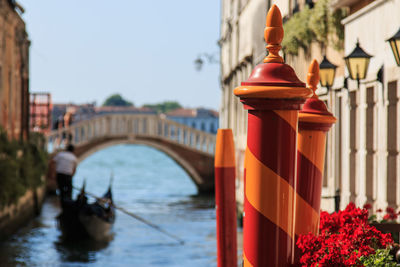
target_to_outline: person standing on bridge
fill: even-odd
[[[62,151],[56,154],[56,155],[53,159],[56,165],[56,174],[57,182],[60,193],[61,201],[72,198],[72,178],[75,173],[77,165],[77,158],[74,153],[74,147],[71,143],[67,147],[66,151]]]

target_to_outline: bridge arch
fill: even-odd
[[[196,185],[200,193],[207,192],[213,192],[214,186],[214,157],[213,153],[215,144],[215,135],[203,132],[175,122],[167,120],[157,115],[117,114],[111,115],[103,115],[54,131],[47,135],[47,141],[52,149],[56,149],[63,143],[70,143],[74,144],[76,148],[76,152],[79,162],[97,151],[113,145],[122,144],[140,144],[152,147],[164,153],[174,160],[177,164],[183,168]]]
[[[145,145],[156,149],[164,153],[174,160],[179,166],[183,168],[195,184],[199,185],[203,184],[203,180],[198,172],[190,163],[190,162],[168,147],[161,145],[156,142],[152,141],[141,140],[127,139],[115,139],[111,140],[106,140],[91,147],[81,153],[77,154],[78,159],[78,163],[82,162],[86,158],[98,151],[115,145],[124,144],[130,144]]]

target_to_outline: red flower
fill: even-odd
[[[388,213],[384,215],[383,219],[386,220],[396,220],[398,217],[398,215],[394,213]]]
[[[386,212],[390,214],[394,214],[395,212],[393,208],[389,207],[387,207],[386,210]]]
[[[336,212],[331,214],[324,212],[320,212],[320,233],[316,236],[311,234],[304,235],[300,235],[296,245],[304,252],[299,262],[304,266],[361,266],[358,259],[362,256],[366,256],[375,253],[375,249],[384,248],[393,242],[391,238],[390,234],[383,234],[373,227],[368,224],[368,213],[367,209],[362,209],[356,208],[354,204],[350,203],[345,210]]]
[[[365,205],[364,203],[363,209],[364,209],[368,210],[372,208],[372,205],[368,203],[366,203]]]

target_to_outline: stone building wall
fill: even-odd
[[[265,43],[263,37],[266,15],[266,11],[269,7],[267,1],[259,0],[222,0],[221,29],[221,36],[219,42],[221,49],[221,54],[220,58],[221,66],[221,83],[222,95],[220,109],[220,128],[232,128],[234,137],[236,149],[237,181],[237,200],[239,204],[239,209],[242,209],[243,199],[243,182],[244,160],[244,154],[246,146],[247,120],[247,114],[239,100],[233,93],[234,88],[238,86],[241,82],[247,79],[254,67],[262,61],[265,55]]]
[[[17,231],[20,227],[26,224],[31,218],[40,214],[41,208],[45,197],[46,191],[45,184],[35,189],[28,190],[22,197],[20,197],[16,203],[4,207],[0,207],[0,242],[6,238]]]
[[[339,144],[344,152],[340,162],[348,162],[348,168],[341,168],[337,176],[341,178],[339,182],[343,201],[342,207],[349,201],[355,201],[359,206],[368,201],[376,208],[384,208],[389,205],[397,209],[400,205],[400,168],[399,147],[400,135],[399,112],[400,68],[396,64],[389,44],[386,40],[395,34],[400,28],[400,0],[389,1],[379,0],[374,2],[356,1],[350,2],[349,8],[354,11],[342,21],[345,28],[345,40],[344,49],[347,56],[354,48],[357,40],[365,51],[373,56],[370,62],[366,79],[361,81],[359,89],[355,81],[349,81],[347,89],[339,88],[331,93],[332,108],[344,117],[340,128],[342,139]],[[383,83],[377,81],[377,73],[383,65]],[[336,6],[343,6],[344,1],[337,1]],[[333,160],[330,165],[340,164]],[[336,152],[335,148],[332,148],[332,153]],[[348,76],[347,69],[345,75]]]
[[[339,119],[328,133],[321,208],[332,212],[335,207],[334,197],[338,190],[341,199],[340,207],[344,208],[351,200],[360,206],[367,202],[373,204],[374,209],[390,206],[398,208],[400,204],[400,68],[396,64],[387,39],[394,35],[400,27],[400,0],[387,1],[383,0],[372,1],[354,0],[332,0],[332,8],[346,8],[350,14],[342,21],[345,32],[344,51],[337,51],[328,46],[326,52],[328,59],[338,67],[332,89],[320,88],[316,91],[326,103],[330,111]],[[297,2],[301,9],[305,1],[285,0],[266,1],[260,0],[222,0],[221,29],[221,78],[222,96],[220,110],[220,128],[232,128],[236,147],[237,175],[237,197],[239,204],[243,204],[243,179],[244,151],[246,144],[247,114],[242,105],[233,94],[233,89],[249,76],[254,66],[260,63],[265,54],[263,35],[266,13],[271,4],[276,4],[280,9],[284,18],[289,19]],[[345,78],[349,76],[343,57],[353,51],[357,38],[365,51],[372,55],[366,80],[362,80],[359,89],[356,82],[349,79],[346,86]],[[308,51],[300,50],[298,56],[285,56],[286,63],[292,66],[300,79],[305,81],[309,63],[315,58],[321,63],[323,53],[319,45],[313,43]],[[377,73],[383,64],[383,83],[377,82]]]
[[[25,28],[25,24],[20,15],[23,10],[21,7],[12,3],[14,1],[0,0],[0,124],[8,133],[11,138],[27,138],[29,129],[29,60],[29,40]]]

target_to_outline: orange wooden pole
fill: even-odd
[[[273,266],[289,266],[294,262],[295,236],[294,218],[296,189],[296,149],[298,110],[312,92],[305,84],[298,79],[293,69],[284,63],[283,59],[279,54],[283,37],[282,17],[277,5],[273,5],[268,13],[264,35],[269,53],[263,63],[255,67],[248,80],[244,82],[234,90],[235,95],[239,97],[244,106],[248,111],[248,124],[247,145],[245,157],[245,173],[244,177],[245,189],[243,243],[244,266],[266,267]]]
[[[216,207],[217,229],[217,259],[218,267],[228,267],[237,266],[237,224],[235,190],[235,155],[233,135],[231,129],[219,129],[217,133],[215,156],[215,195]]]
[[[315,93],[319,79],[319,67],[317,61],[314,59],[309,68],[307,78],[307,84],[314,92],[313,96],[307,100],[299,114],[298,149],[297,158],[298,162],[297,171],[297,190],[295,224],[296,228],[296,236],[309,233],[318,234],[320,205],[325,155],[326,141],[326,133],[337,120],[328,110],[324,102],[318,99],[318,97]],[[300,252],[297,248],[296,253],[296,262],[298,263]]]

